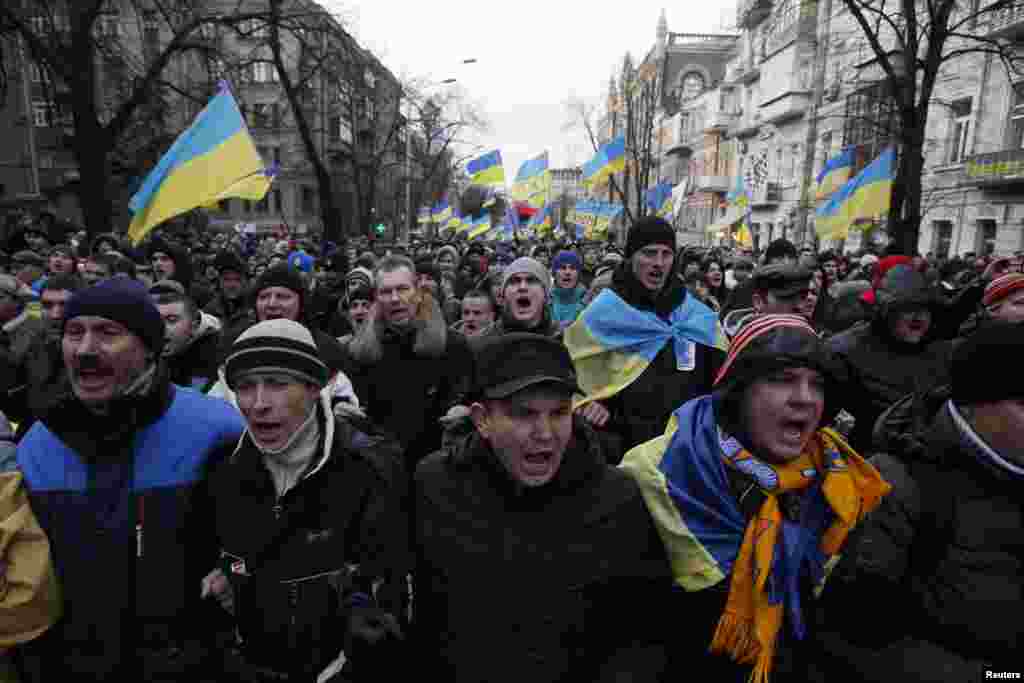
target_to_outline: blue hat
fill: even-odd
[[[552,261],[552,271],[555,272],[565,265],[569,265],[573,267],[577,270],[581,270],[581,261],[579,256],[573,251],[564,250],[558,253]]]
[[[115,277],[76,292],[69,301],[65,309],[63,324],[79,316],[93,316],[105,318],[120,323],[140,338],[148,349],[158,353],[163,349],[165,338],[165,325],[145,286],[141,282],[125,277]]]

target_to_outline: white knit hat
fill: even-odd
[[[254,372],[283,373],[322,388],[327,383],[328,369],[319,356],[319,352],[310,331],[299,323],[286,319],[275,319],[261,322],[250,327],[238,337],[232,346],[225,364],[225,373],[228,384],[233,388],[239,377]]]
[[[540,262],[530,257],[520,257],[507,266],[502,272],[502,292],[506,288],[510,278],[514,275],[519,274],[528,274],[537,278],[541,283],[546,293],[550,292],[551,286],[550,272]]]

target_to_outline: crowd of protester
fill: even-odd
[[[631,225],[624,247],[567,241],[347,243],[230,233],[159,233],[136,248],[116,234],[61,233],[28,220],[7,236],[0,260],[0,602],[4,681],[377,681],[418,675],[441,681],[827,681],[977,681],[1021,675],[1024,551],[1020,489],[1024,471],[1024,384],[1017,355],[1024,346],[1024,275],[1021,255],[944,257],[801,249],[781,238],[759,250],[677,247],[674,229],[651,216]]]

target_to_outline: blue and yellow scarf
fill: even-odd
[[[731,577],[728,599],[711,644],[711,651],[725,653],[738,662],[754,665],[751,681],[767,682],[784,617],[788,617],[796,638],[803,638],[805,629],[800,600],[801,586],[810,584],[818,595],[851,529],[880,503],[891,487],[831,429],[819,430],[799,459],[777,466],[756,458],[719,428],[712,396],[704,396],[688,402],[672,414],[664,435],[628,451],[621,465],[638,483],[668,554],[676,582],[688,591],[702,590]],[[730,487],[727,468],[739,470],[754,480],[766,497],[756,516],[747,521]],[[792,521],[783,516],[777,495],[791,491],[805,491],[799,521]]]

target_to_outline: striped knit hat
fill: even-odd
[[[728,355],[714,382],[716,393],[724,395],[740,391],[759,378],[789,367],[810,367],[821,373],[826,381],[826,403],[822,424],[828,424],[840,408],[836,389],[843,380],[843,372],[815,331],[801,315],[759,315],[743,327],[732,341]]]
[[[1024,288],[1024,274],[1018,273],[1009,273],[996,278],[989,283],[984,292],[982,299],[983,306],[988,307],[997,303],[1015,291]]]
[[[233,388],[240,377],[252,372],[282,373],[319,387],[326,386],[329,371],[321,359],[314,340],[308,329],[299,323],[285,319],[274,319],[255,324],[238,337],[232,346],[225,364],[225,373],[228,384]]]

